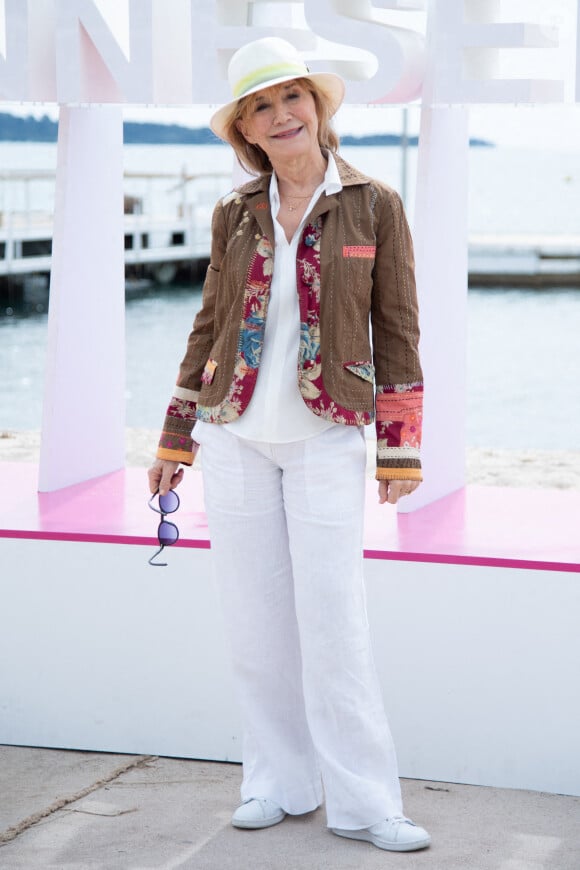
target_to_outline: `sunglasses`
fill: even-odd
[[[159,495],[158,491],[152,496],[148,503],[149,508],[162,516],[157,531],[158,540],[160,547],[148,561],[150,565],[164,567],[168,564],[154,561],[160,554],[166,546],[170,546],[176,543],[179,537],[179,532],[177,527],[174,523],[170,522],[165,519],[166,515],[174,512],[179,508],[180,502],[179,498],[173,489],[163,495]],[[153,502],[158,497],[158,508]]]

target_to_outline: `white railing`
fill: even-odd
[[[211,215],[214,201],[231,187],[231,176],[225,173],[188,174],[185,170],[181,173],[125,173],[125,217],[124,228],[126,265],[146,267],[208,258],[210,249]],[[32,208],[29,186],[32,181],[55,182],[55,172],[5,172],[0,173],[0,225],[0,277],[14,276],[50,271],[53,223],[51,210]],[[24,185],[24,197],[6,191],[8,185]],[[11,207],[16,201],[25,207],[19,209]]]

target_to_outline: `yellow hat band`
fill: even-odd
[[[234,98],[239,98],[261,84],[270,81],[274,81],[279,78],[308,75],[308,69],[304,64],[296,63],[278,63],[263,67],[254,71],[237,82],[233,89],[233,94]]]

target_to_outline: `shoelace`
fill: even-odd
[[[391,827],[396,827],[402,823],[406,823],[415,826],[415,823],[410,819],[406,817],[402,816],[395,816],[385,819],[386,823]],[[373,828],[376,826],[372,826]]]

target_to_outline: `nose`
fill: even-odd
[[[276,99],[273,108],[274,108],[273,119],[275,124],[283,124],[289,119],[290,113],[286,104],[282,99]]]

